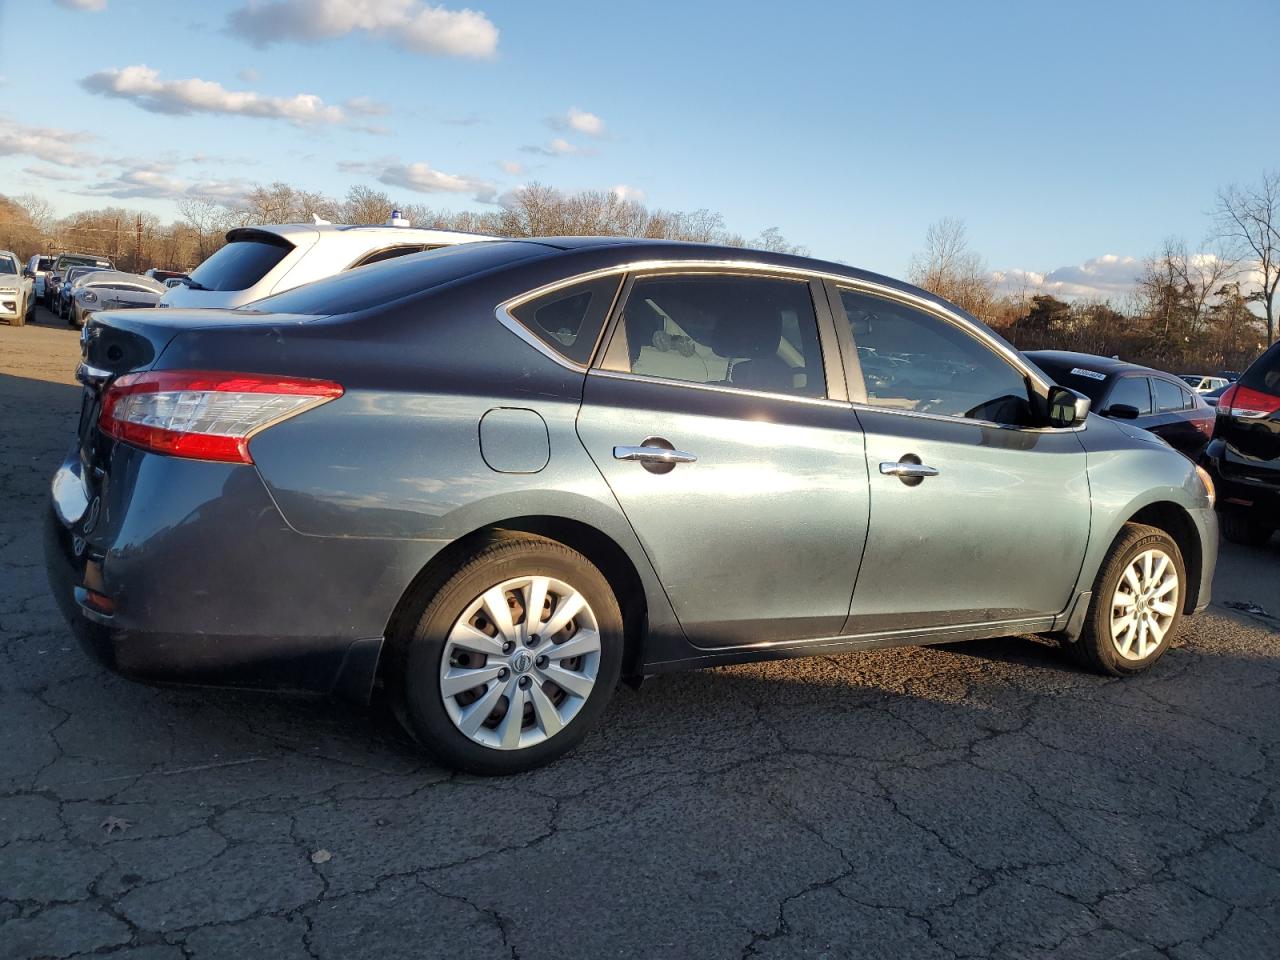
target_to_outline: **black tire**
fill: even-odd
[[[1076,661],[1094,671],[1111,676],[1129,676],[1145,671],[1157,662],[1169,648],[1181,622],[1187,583],[1184,560],[1175,541],[1163,530],[1142,524],[1127,523],[1114,543],[1097,576],[1081,637],[1066,647]],[[1112,640],[1111,633],[1112,599],[1128,565],[1146,551],[1157,547],[1170,558],[1174,565],[1178,580],[1177,596],[1173,602],[1174,612],[1164,635],[1155,649],[1140,659],[1128,659],[1121,655]]]
[[[1220,529],[1224,538],[1233,543],[1250,546],[1260,546],[1266,544],[1274,533],[1275,528],[1262,520],[1261,516],[1256,512],[1241,508],[1231,507],[1219,512]]]
[[[389,680],[397,696],[397,712],[409,732],[444,765],[481,775],[510,775],[550,763],[575,748],[601,718],[618,683],[623,656],[624,632],[619,604],[605,576],[583,555],[556,541],[521,534],[485,543],[443,583],[423,584],[415,613],[405,618],[401,636],[392,636]],[[576,714],[562,729],[535,745],[504,751],[475,742],[458,728],[449,714],[440,691],[440,670],[447,637],[457,618],[488,589],[507,580],[532,575],[549,576],[571,585],[584,597],[594,613],[600,637],[600,657],[594,685]]]

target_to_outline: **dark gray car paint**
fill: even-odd
[[[1068,629],[1121,525],[1145,506],[1163,502],[1183,512],[1205,546],[1188,606],[1207,604],[1217,526],[1189,462],[1166,446],[1139,441],[1092,415],[1085,429],[1036,433],[894,415],[833,401],[812,402],[603,380],[554,362],[497,322],[493,305],[546,282],[637,260],[741,260],[829,272],[940,302],[906,285],[845,267],[778,255],[673,244],[566,245],[475,282],[460,282],[363,313],[332,317],[228,314],[218,310],[101,314],[91,322],[85,359],[106,365],[105,346],[127,329],[143,338],[159,369],[226,369],[334,379],[346,388],[342,398],[263,432],[251,442],[255,468],[182,461],[108,443],[97,454],[100,479],[76,450],[63,468],[106,504],[104,521],[85,534],[82,516],[62,517],[59,550],[82,534],[120,608],[109,624],[94,619],[96,640],[118,650],[145,635],[168,667],[190,648],[235,647],[237,656],[284,656],[279,646],[328,650],[320,676],[284,681],[311,689],[332,689],[345,669],[367,676],[392,613],[419,572],[445,547],[472,532],[529,517],[563,517],[600,532],[624,554],[642,583],[648,631],[638,669],[648,671],[901,642],[930,642],[1029,629]],[[480,445],[480,424],[490,410],[534,410],[545,424],[550,459],[537,472],[496,472]],[[641,467],[611,460],[608,446],[638,442],[650,430],[697,437],[701,459],[650,485]],[[911,490],[875,471],[875,460],[910,451],[935,458],[942,476]],[[716,436],[714,417],[764,418],[755,435]],[[58,558],[68,569],[54,588],[66,593],[82,561]],[[741,493],[762,463],[771,471],[755,496]],[[727,547],[722,561],[706,564],[707,541]],[[873,548],[862,557],[869,521]],[[996,505],[1016,510],[1003,523]]]

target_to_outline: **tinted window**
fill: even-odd
[[[605,366],[641,375],[760,391],[818,397],[826,395],[816,320],[809,284],[803,281],[737,276],[642,276],[633,283]]]
[[[1166,380],[1153,378],[1152,383],[1154,390],[1156,408],[1158,412],[1169,412],[1185,409],[1189,404],[1189,399],[1178,385]]]
[[[1245,388],[1262,391],[1275,395],[1280,395],[1280,342],[1277,342],[1252,364],[1239,380],[1240,385]]]
[[[36,269],[39,271],[47,271],[51,269],[53,264],[53,257],[40,257]]]
[[[841,290],[841,302],[853,335],[869,403],[887,408],[1024,425],[1031,420],[1028,387],[1022,373],[962,329],[942,319],[896,301],[854,291]]]
[[[490,241],[456,245],[395,259],[356,270],[348,271],[265,298],[241,309],[247,312],[270,312],[332,315],[357,311],[389,303],[431,288],[519,261],[548,253],[548,248],[535,243],[504,241]]]
[[[215,291],[237,291],[246,289],[257,283],[287,255],[294,246],[286,241],[273,242],[263,239],[240,239],[229,242],[198,266],[189,276],[192,281],[205,289]]]
[[[599,334],[617,292],[621,276],[612,276],[554,291],[521,305],[513,310],[513,315],[532,333],[551,348],[572,361],[585,365],[589,361]]]
[[[364,266],[392,259],[414,253],[420,252],[424,249],[422,245],[403,245],[375,251],[367,255],[357,262],[353,267]]]
[[[17,274],[20,272],[16,261],[6,256],[7,257],[0,257],[0,274]]]
[[[1125,377],[1117,380],[1107,402],[1108,407],[1119,405],[1126,405],[1134,407],[1140,415],[1146,415],[1152,412],[1150,393],[1146,377]]]

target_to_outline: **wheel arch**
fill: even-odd
[[[580,553],[600,569],[613,590],[623,615],[624,635],[623,678],[633,683],[642,673],[644,646],[648,621],[648,600],[643,581],[631,557],[612,537],[588,523],[559,516],[537,514],[512,517],[486,524],[454,539],[430,559],[414,578],[399,599],[388,623],[386,636],[392,644],[412,626],[409,622],[425,597],[439,587],[466,558],[496,540],[524,535],[530,535],[558,542]],[[392,658],[383,657],[383,665]]]

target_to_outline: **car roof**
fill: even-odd
[[[298,238],[314,237],[318,240],[323,238],[328,242],[348,243],[352,246],[368,246],[370,238],[377,238],[378,242],[385,241],[388,245],[442,243],[469,241],[481,239],[498,239],[485,234],[430,229],[426,228],[379,225],[357,225],[301,223],[250,225],[233,228],[227,232],[226,237],[229,242],[237,235],[256,232],[272,234],[293,242]]]
[[[1156,374],[1166,377],[1176,377],[1172,374],[1122,360],[1083,353],[1068,351],[1038,350],[1024,351],[1024,355],[1036,362],[1042,361],[1064,366],[1082,366],[1099,373],[1110,375],[1126,373]]]
[[[163,290],[163,285],[149,277],[124,271],[104,270],[98,270],[84,276],[81,281],[86,286],[98,283],[113,282],[128,282],[138,284],[139,286],[156,288]]]

